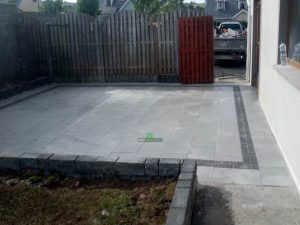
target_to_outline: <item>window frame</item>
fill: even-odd
[[[290,34],[291,29],[293,13],[293,1],[297,1],[295,0],[289,0],[288,13],[289,17],[288,22],[287,42],[288,60],[288,64],[294,67],[295,68],[300,70],[300,62],[296,61],[292,58],[293,51],[295,47],[296,46],[291,46],[291,32]],[[300,42],[300,38],[299,36],[299,40],[298,44]],[[297,44],[297,40],[296,43],[294,44]],[[299,13],[300,15],[300,10]]]
[[[286,6],[286,8],[282,7],[280,7],[280,13],[279,34],[279,40],[278,47],[282,41],[283,42],[286,43],[287,49],[288,60],[288,64],[299,70],[300,70],[300,62],[298,62],[292,59],[292,56],[295,46],[290,46],[292,45],[291,40],[291,32],[293,16],[293,1],[298,1],[296,0],[288,0],[288,4]],[[286,2],[287,0],[281,0],[280,6],[282,6],[287,3]],[[278,64],[280,64],[280,52],[278,52]],[[295,44],[300,42],[300,36],[299,38],[299,42],[293,43]],[[286,20],[284,20],[285,18],[283,17],[287,16]]]
[[[220,11],[225,11],[226,7],[225,4],[226,6],[225,2],[227,1],[223,0],[217,0],[217,10]],[[220,6],[220,2],[221,3],[223,4],[221,8]]]

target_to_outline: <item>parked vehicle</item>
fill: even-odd
[[[214,46],[215,60],[228,60],[244,62],[246,58],[247,40],[247,33],[243,31],[242,25],[238,22],[224,22],[219,25],[219,26],[215,31]]]

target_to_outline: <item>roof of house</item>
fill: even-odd
[[[238,0],[225,0],[226,4],[225,10],[218,10],[217,7],[217,0],[206,0],[206,4],[205,11],[207,15],[209,15],[213,16],[217,19],[227,19],[231,18],[236,15],[241,11],[238,6]],[[245,5],[245,9],[247,12],[248,8],[247,1],[244,1]]]
[[[99,0],[99,5],[101,12],[101,14],[106,14],[110,13],[117,12],[125,5],[128,3],[128,0]],[[107,3],[107,1],[109,1],[111,2],[109,6],[105,3]]]

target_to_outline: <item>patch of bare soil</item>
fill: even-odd
[[[16,224],[21,225],[63,225],[67,224],[78,225],[160,225],[165,223],[167,213],[169,209],[176,184],[175,180],[165,179],[157,179],[149,181],[132,181],[115,178],[108,178],[89,180],[77,180],[55,176],[49,176],[47,177],[32,173],[20,175],[0,175],[0,225],[12,225]]]

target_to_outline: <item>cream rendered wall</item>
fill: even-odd
[[[260,69],[259,90],[259,100],[262,108],[267,118],[287,163],[299,191],[300,193],[300,111],[300,88],[297,88],[293,85],[281,74],[274,69],[274,65],[277,64],[278,56],[279,30],[280,0],[262,0],[261,29]]]

